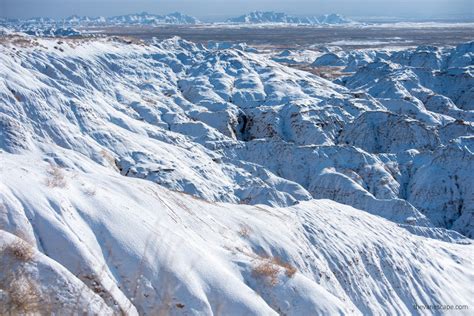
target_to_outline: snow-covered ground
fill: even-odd
[[[248,46],[213,43],[206,47],[176,38],[152,43],[118,39],[45,39],[11,34],[2,36],[0,47],[0,277],[0,313],[38,311],[45,313],[141,314],[306,315],[363,314],[436,314],[442,311],[416,310],[415,305],[472,305],[474,275],[472,270],[474,193],[473,42],[450,48],[423,47],[400,51],[286,51],[275,54],[262,53]],[[305,71],[290,68],[291,60],[317,68],[344,67],[346,75],[332,82]]]

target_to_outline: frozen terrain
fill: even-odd
[[[264,12],[260,11],[254,11],[241,16],[229,19],[227,22],[235,23],[256,24],[296,24],[319,25],[333,25],[353,23],[354,22],[338,14],[328,14],[322,15],[318,17],[311,16],[307,17],[298,17],[285,14],[286,13],[268,11]]]
[[[100,27],[153,27],[167,25],[191,25],[200,24],[199,20],[193,17],[177,12],[164,15],[159,15],[142,12],[143,13],[108,17],[98,17],[78,16],[76,15],[61,19],[45,18],[41,17],[26,19],[10,19],[0,18],[0,27],[7,28],[11,31],[19,32],[34,36],[49,37],[76,37],[84,35],[81,30]]]
[[[197,18],[177,12],[164,15],[160,15],[144,12],[140,13],[108,17],[98,17],[80,16],[74,15],[63,19],[55,18],[42,18],[44,17],[25,19],[5,19],[0,18],[0,25],[12,25],[19,28],[54,26],[59,27],[78,27],[105,26],[129,26],[138,25],[147,26],[172,24],[173,25],[193,25],[202,23]],[[339,25],[352,23],[354,22],[338,14],[325,14],[318,17],[297,17],[288,15],[284,13],[255,11],[241,16],[222,21],[215,23],[252,24],[289,24],[312,25]]]
[[[173,24],[198,24],[199,20],[194,17],[177,12],[164,15],[160,15],[143,12],[141,13],[107,17],[102,16],[98,17],[80,16],[75,15],[64,18],[45,18],[41,17],[26,19],[0,19],[0,24],[24,26],[35,26],[39,27],[50,26],[75,27],[80,26],[120,25],[150,25]]]
[[[472,305],[474,275],[472,268],[474,225],[474,112],[473,42],[451,47],[423,47],[405,50],[330,50],[313,53],[302,50],[265,54],[249,46],[216,43],[205,46],[177,38],[148,42],[120,38],[84,39],[49,39],[4,33],[0,46],[0,304],[0,314],[38,311],[42,313],[140,314],[251,315],[425,314],[413,305]],[[335,67],[344,74],[333,81],[286,65],[308,62],[314,70],[330,72]]]

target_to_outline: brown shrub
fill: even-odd
[[[65,187],[67,183],[66,182],[64,171],[60,168],[56,166],[51,165],[48,171],[49,176],[47,179],[46,184],[50,187],[61,187],[61,188]]]
[[[32,246],[23,240],[19,239],[14,242],[8,245],[6,249],[7,253],[19,260],[23,262],[25,262],[29,261],[33,258],[34,254],[34,250]]]
[[[266,279],[270,285],[275,286],[278,282],[278,275],[282,268],[284,270],[285,274],[288,278],[292,278],[298,270],[289,263],[283,262],[280,258],[276,257],[262,257],[254,267],[251,274],[255,277],[258,277]]]
[[[252,273],[253,276],[258,278],[262,278],[269,282],[269,284],[273,286],[277,284],[278,283],[278,279],[279,267],[270,261],[266,260],[262,261],[261,261],[253,268]]]
[[[38,311],[41,306],[38,306],[39,300],[39,294],[37,289],[35,285],[32,280],[24,275],[19,275],[10,280],[8,287],[5,291],[8,293],[9,301],[8,307],[9,313],[14,315],[19,314],[31,314]]]
[[[285,272],[285,274],[288,278],[292,278],[297,271],[297,269],[289,263],[281,261],[281,259],[277,258],[273,258],[276,260],[276,264],[277,264],[283,268],[284,268]]]
[[[252,231],[250,227],[246,225],[241,225],[239,230],[238,233],[240,236],[246,238],[250,236],[251,231]]]

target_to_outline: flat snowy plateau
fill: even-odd
[[[87,39],[46,39],[11,33],[0,38],[0,314],[201,315],[346,315],[468,314],[474,307],[473,245],[474,229],[474,42],[454,47],[422,47],[407,50],[307,51],[260,52],[245,45],[198,45],[178,38],[147,42],[117,38]],[[311,72],[288,66],[310,60]],[[314,74],[338,71],[332,82]],[[422,309],[429,305],[450,305],[452,309]]]

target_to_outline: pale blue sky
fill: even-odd
[[[425,19],[429,18],[474,19],[474,0],[337,0],[202,0],[52,0],[0,0],[0,16],[7,17],[23,18],[35,16],[63,17],[75,14],[82,15],[97,16],[101,15],[106,16],[118,15],[146,11],[152,13],[162,14],[177,11],[192,15],[204,20],[209,19],[218,19],[238,15],[255,10],[281,11],[295,15],[317,15],[327,13],[339,13],[350,17],[391,16],[411,19],[416,18]]]

